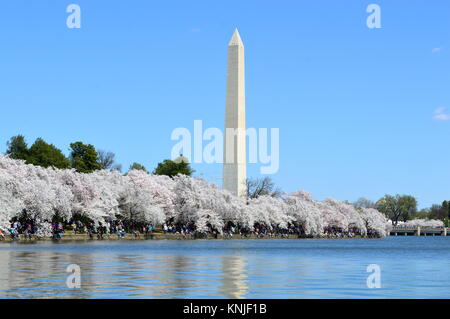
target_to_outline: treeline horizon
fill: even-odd
[[[33,144],[29,147],[24,135],[19,134],[10,138],[6,143],[7,147],[5,155],[9,155],[10,158],[18,160],[24,160],[26,163],[47,168],[52,167],[60,169],[74,169],[78,172],[83,173],[91,173],[97,170],[116,170],[122,173],[122,165],[116,162],[116,153],[97,148],[93,145],[78,141],[74,142],[69,145],[69,156],[64,155],[63,151],[52,144],[47,142],[41,137],[37,138]],[[195,172],[185,158],[179,161],[174,161],[167,159],[159,163],[151,173],[158,175],[176,176],[178,173],[190,176]],[[134,162],[128,167],[128,172],[132,170],[141,170],[150,173],[145,166],[138,162]]]
[[[418,201],[414,196],[408,195],[398,195],[386,195],[374,202],[365,198],[360,198],[352,204],[356,207],[374,208],[383,213],[392,221],[395,226],[399,222],[405,222],[416,219],[441,220],[448,227],[450,227],[450,201],[445,200],[440,204],[433,204],[431,207],[418,210]]]
[[[69,156],[65,156],[63,152],[53,144],[47,142],[42,138],[37,138],[29,148],[24,135],[18,134],[9,139],[5,154],[13,159],[24,160],[26,163],[47,168],[52,167],[62,169],[73,169],[81,173],[91,173],[95,171],[104,169],[112,171],[116,170],[122,173],[122,165],[116,162],[115,153],[96,148],[91,144],[87,144],[80,141],[73,142],[69,146]],[[417,198],[410,195],[386,195],[375,202],[362,197],[352,204],[357,207],[374,208],[385,214],[395,225],[400,221],[404,222],[415,219],[434,219],[443,221],[446,226],[450,226],[450,200],[445,200],[440,204],[434,204],[430,207],[419,210]],[[189,162],[180,154],[180,161],[174,161],[167,159],[159,162],[154,170],[149,172],[146,167],[138,162],[131,164],[127,172],[134,170],[140,170],[157,175],[165,175],[171,177],[181,174],[191,176],[195,172],[191,167]],[[247,180],[247,195],[249,199],[258,197],[262,195],[270,195],[278,198],[283,192],[275,186],[270,177]]]

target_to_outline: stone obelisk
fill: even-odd
[[[224,145],[223,188],[238,196],[246,197],[246,131],[245,108],[245,77],[244,54],[244,47],[241,39],[238,30],[236,29],[228,45],[228,63],[225,122]]]

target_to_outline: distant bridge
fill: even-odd
[[[390,232],[391,237],[392,236],[446,236],[450,235],[450,228],[444,227],[422,227],[418,226],[414,227],[396,226],[394,226]]]

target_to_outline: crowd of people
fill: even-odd
[[[11,226],[9,230],[9,234],[12,239],[17,239],[21,236],[22,238],[31,239],[33,235],[34,235],[36,231],[36,227],[32,222],[28,221],[22,222],[18,220],[14,220],[11,224]],[[5,239],[5,235],[0,229],[0,237],[1,239]]]
[[[256,198],[246,198],[237,196],[202,179],[181,175],[171,177],[151,174],[140,170],[133,170],[124,175],[116,171],[102,170],[87,174],[79,173],[73,170],[45,168],[28,164],[0,155],[0,228],[5,236],[20,237],[24,234],[58,239],[69,231],[87,233],[91,238],[114,234],[121,239],[127,234],[133,234],[137,237],[154,230],[151,224],[159,231],[200,237],[225,235],[230,237],[240,233],[244,236],[255,236],[262,237],[295,235],[313,237],[324,237],[326,227],[339,228],[338,234],[345,236],[349,228],[357,228],[364,237],[372,230],[382,237],[388,235],[388,221],[382,213],[372,208],[356,207],[348,203],[328,198],[322,201],[315,201],[308,192],[297,191],[278,198],[267,195],[262,195]],[[10,225],[16,221],[20,221],[21,225]]]
[[[207,224],[207,231],[197,231],[194,222],[182,223],[178,223],[171,221],[164,223],[160,228],[152,224],[138,223],[119,220],[110,221],[104,224],[100,222],[97,226],[92,222],[83,222],[80,220],[72,220],[68,222],[53,222],[51,226],[52,230],[52,239],[57,240],[62,239],[64,234],[71,235],[78,235],[82,234],[86,235],[91,239],[104,239],[106,235],[113,235],[120,239],[125,238],[125,234],[129,234],[135,238],[148,238],[148,236],[156,232],[167,234],[181,235],[187,238],[219,238],[220,234],[224,238],[288,238],[293,236],[300,238],[312,237],[305,234],[302,225],[289,224],[287,228],[282,228],[275,225],[267,225],[256,222],[252,229],[230,222],[226,223],[220,231]],[[9,237],[14,240],[23,239],[37,239],[37,227],[31,222],[15,220],[10,224]],[[334,238],[377,237],[377,234],[369,232],[365,235],[361,233],[359,229],[355,228],[342,229],[335,227],[326,227],[322,235],[317,237],[326,238]],[[0,239],[4,239],[8,236],[0,230]]]

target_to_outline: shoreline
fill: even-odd
[[[291,240],[312,239],[380,239],[377,237],[364,237],[360,236],[348,237],[306,237],[308,236],[303,237],[296,235],[287,235],[283,236],[279,235],[273,236],[255,236],[257,235],[242,236],[238,234],[233,236],[219,235],[215,236],[213,235],[209,235],[205,237],[197,237],[191,234],[186,235],[178,234],[172,234],[155,233],[151,234],[141,234],[137,236],[130,234],[125,234],[125,236],[120,238],[114,234],[103,235],[103,238],[99,238],[95,235],[90,238],[88,234],[75,234],[65,235],[60,239],[54,239],[50,237],[36,237],[29,239],[26,238],[12,239],[8,237],[4,239],[0,239],[0,243],[14,243],[12,242],[23,243],[48,242],[50,241],[55,242],[78,242],[101,241],[134,241],[157,240],[265,240],[278,240],[287,239]]]

